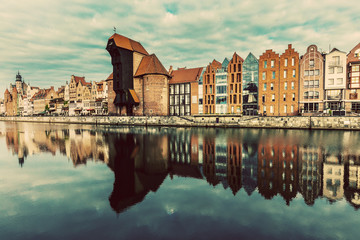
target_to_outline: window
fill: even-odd
[[[185,87],[185,93],[190,93],[190,84],[186,84]]]
[[[343,84],[343,78],[337,78],[337,85],[339,85]]]
[[[310,80],[309,83],[309,87],[313,88],[314,86],[314,80]]]
[[[291,105],[291,112],[294,112],[294,105]]]
[[[328,79],[328,85],[334,85],[334,79],[332,78],[333,79]]]
[[[314,70],[310,70],[309,73],[310,76],[313,76],[314,74]]]
[[[286,94],[283,94],[283,100],[286,101]]]
[[[295,64],[295,58],[293,56],[292,61],[292,66],[296,65]]]
[[[359,71],[359,65],[353,65],[352,68],[352,72]]]
[[[340,56],[333,56],[333,60],[335,65],[339,65],[340,63]]]
[[[308,88],[309,86],[309,81],[304,81],[304,88]]]
[[[272,71],[272,79],[275,79],[275,71]]]
[[[309,75],[309,71],[307,70],[304,71],[304,76],[308,76]]]
[[[307,91],[305,92],[304,93],[304,99],[308,99],[309,97],[309,92]]]
[[[270,106],[270,113],[274,113],[274,106]]]
[[[292,71],[292,77],[296,77],[296,70],[294,68]]]
[[[265,95],[262,95],[262,101],[264,104],[265,100]]]
[[[291,82],[291,89],[293,90],[295,87],[295,82]]]
[[[329,68],[329,74],[333,74],[334,72],[334,67],[330,67],[332,68]]]
[[[288,89],[288,85],[286,81],[284,84],[284,90],[287,90]]]
[[[315,80],[314,83],[314,87],[317,88],[319,87],[319,80]]]
[[[285,105],[284,108],[284,113],[287,113],[287,105]]]
[[[274,90],[274,85],[275,84],[271,83],[271,90]]]
[[[184,94],[184,85],[182,83],[180,86],[180,94]]]
[[[284,75],[284,78],[287,78],[287,70],[284,70],[284,74],[283,72]]]
[[[263,112],[266,113],[266,106],[263,106]]]
[[[284,64],[285,67],[289,66],[288,65],[288,59],[286,57]]]
[[[267,61],[265,59],[264,64],[264,68],[267,68]]]
[[[179,94],[179,85],[175,85],[175,94]]]
[[[310,59],[309,62],[309,67],[314,67],[314,59]]]
[[[274,103],[275,99],[275,94],[272,94],[272,100]]]
[[[292,100],[295,101],[295,93],[293,93],[292,96]]]
[[[316,69],[314,73],[315,73],[315,76],[319,76],[319,69]]]
[[[264,91],[266,91],[267,87],[267,83],[264,83],[263,88]]]
[[[343,73],[343,67],[338,67],[337,69],[337,73]]]
[[[275,63],[275,60],[271,60],[271,68],[273,68]]]
[[[266,78],[266,72],[263,72],[262,75],[262,80],[265,80]]]
[[[319,99],[319,93],[320,92],[316,91],[314,93],[314,99]]]

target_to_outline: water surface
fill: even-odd
[[[134,128],[107,126],[16,123],[0,122],[0,239],[209,239],[349,239],[358,236],[360,223],[360,163],[359,132],[249,129],[163,128]]]

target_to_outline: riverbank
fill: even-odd
[[[248,128],[262,128],[307,129],[330,129],[353,130],[360,130],[360,117],[343,116],[341,117],[311,117],[307,116],[285,117],[262,117],[258,116],[214,115],[199,115],[195,116],[111,116],[91,116],[69,117],[54,117],[50,116],[38,117],[0,117],[0,121],[27,122],[59,123],[72,124],[84,124],[107,125],[121,125],[144,126],[153,126],[196,127],[225,127]]]

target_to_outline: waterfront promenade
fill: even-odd
[[[195,116],[101,116],[55,117],[51,116],[33,117],[0,117],[0,121],[36,122],[51,123],[82,124],[109,125],[151,126],[187,127],[223,127],[246,128],[262,128],[295,129],[327,129],[350,130],[360,130],[360,117],[344,116],[328,117],[330,116],[322,117],[296,116],[297,117],[272,117],[250,116],[222,115],[199,115]]]

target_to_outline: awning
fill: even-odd
[[[81,108],[78,108],[74,109],[74,111],[82,111],[82,109]]]
[[[139,104],[140,102],[137,96],[135,91],[133,89],[129,89],[130,94],[132,98],[135,103]]]

